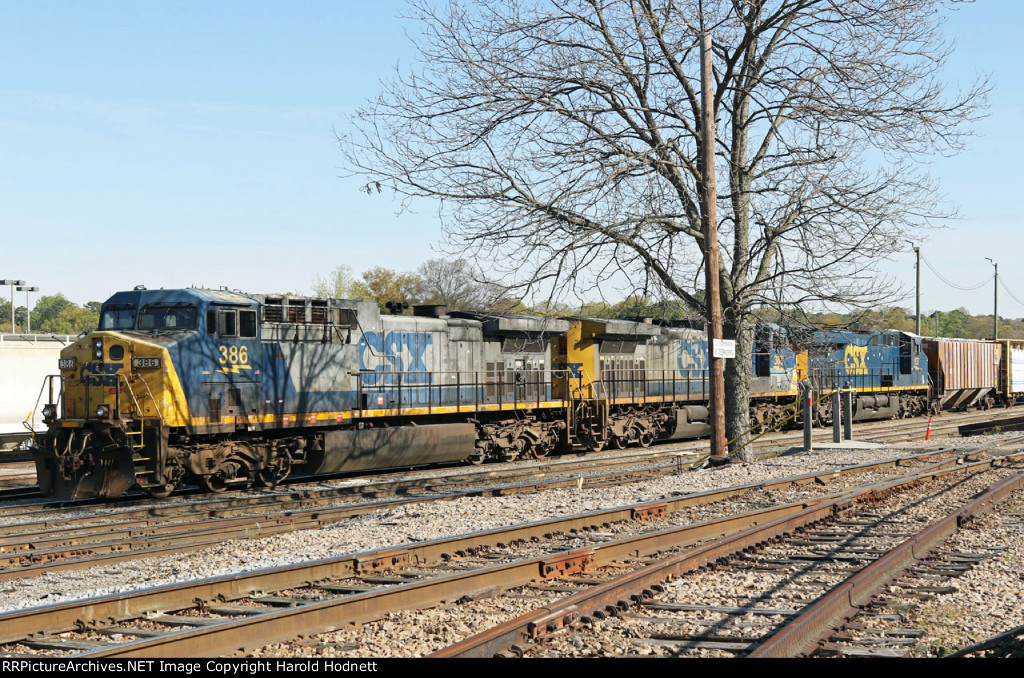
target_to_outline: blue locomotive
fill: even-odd
[[[840,389],[853,389],[856,393],[853,420],[919,416],[927,411],[933,398],[929,381],[928,359],[923,349],[921,337],[910,333],[895,331],[856,332],[845,330],[820,330],[814,332],[806,347],[809,383],[814,390],[824,392]],[[829,420],[831,416],[830,406],[826,405],[819,410],[819,419]]]
[[[141,287],[115,294],[102,305],[99,328],[61,351],[59,375],[49,376],[43,415],[47,428],[33,447],[40,487],[47,495],[114,497],[138,489],[160,497],[187,483],[215,492],[252,483],[272,487],[292,473],[307,475],[451,462],[511,461],[524,456],[539,458],[556,451],[647,445],[654,441],[708,434],[708,355],[706,335],[702,329],[643,321],[584,318],[559,319],[510,314],[448,313],[444,307],[417,307],[414,316],[380,314],[377,302],[244,294],[221,289],[148,290]],[[751,363],[753,419],[760,424],[794,403],[808,374],[820,389],[850,384],[859,390],[858,418],[903,414],[927,387],[927,364],[918,339],[897,333],[854,334],[821,333],[811,347],[798,349],[786,327],[759,324]]]
[[[102,307],[99,328],[61,352],[59,377],[49,377],[48,401],[42,412],[49,429],[35,449],[38,481],[45,494],[115,497],[136,486],[160,497],[184,482],[196,482],[211,492],[251,481],[271,487],[297,468],[308,474],[497,457],[507,459],[526,453],[543,457],[559,443],[564,426],[559,403],[551,399],[550,337],[567,331],[567,321],[508,316],[483,322],[466,318],[382,316],[374,302],[245,295],[224,290],[135,290],[114,294]]]

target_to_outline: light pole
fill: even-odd
[[[31,334],[31,327],[30,316],[31,314],[29,302],[29,292],[36,292],[40,288],[33,286],[21,286],[17,287],[17,291],[24,291],[26,294],[26,334]]]
[[[994,296],[993,339],[998,341],[998,264],[990,258],[986,257],[986,259],[992,263],[994,267]]]
[[[5,279],[0,280],[0,285],[11,285],[11,334],[15,333],[15,319],[14,296],[14,290],[15,286],[24,285],[26,281],[21,280]]]

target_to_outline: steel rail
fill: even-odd
[[[814,650],[820,641],[860,612],[883,587],[887,585],[917,561],[922,560],[959,530],[960,526],[977,515],[990,511],[1016,491],[1024,487],[1024,473],[1003,480],[995,484],[979,497],[951,513],[893,549],[855,575],[838,585],[816,602],[802,611],[747,655],[752,658],[771,657],[794,657],[808,654]]]
[[[267,494],[254,497],[224,496],[213,494],[194,494],[203,507],[209,507],[209,516],[223,516],[229,511],[236,511],[262,505],[280,506],[284,504],[343,499],[364,496],[381,497],[412,491],[429,492],[448,486],[473,483],[500,482],[504,479],[529,478],[575,473],[581,470],[599,471],[603,468],[633,465],[646,461],[656,463],[661,459],[678,455],[680,451],[661,451],[647,454],[632,453],[624,458],[589,458],[584,462],[574,459],[549,461],[537,466],[477,470],[473,467],[464,467],[457,476],[429,476],[422,478],[385,479],[378,481],[364,475],[363,484]],[[99,508],[122,509],[116,515],[170,515],[180,513],[179,505],[165,503],[155,506],[124,508],[126,501],[100,502],[93,500],[82,500],[78,502],[63,501],[0,507],[0,518],[14,518],[69,508]],[[307,478],[307,482],[330,482],[340,480],[324,476]],[[155,501],[149,497],[134,497],[143,501]],[[6,527],[0,525],[0,533],[7,531]],[[435,468],[422,474],[437,473]],[[64,521],[56,520],[55,524],[65,525]]]
[[[506,589],[538,579],[585,571],[686,544],[699,539],[694,531],[709,525],[678,527],[594,546],[400,585],[377,592],[358,594],[173,633],[154,638],[130,642],[112,648],[84,653],[82,657],[158,657],[222,655],[303,635],[333,630],[342,625],[362,623],[401,609],[420,609],[455,599],[470,592],[496,586]],[[734,516],[725,518],[739,534],[692,549],[685,555],[669,560],[685,561],[685,569],[709,565],[737,551],[756,546],[810,524],[823,520],[865,498],[881,496],[898,486],[917,483],[926,478],[962,471],[965,466],[916,473],[902,480],[892,480],[870,486],[858,493],[846,493],[830,500],[811,504],[804,502],[762,511],[756,516]],[[568,611],[552,615],[549,610],[532,624],[533,629],[550,629],[575,620],[580,606],[568,603],[561,608]],[[600,584],[596,589],[605,592],[605,597],[590,598],[605,606],[627,606],[617,587],[613,592]],[[966,468],[980,469],[1005,462],[990,460],[972,464]],[[643,569],[645,581],[653,582],[649,565]],[[660,581],[667,572],[663,568],[655,577]]]
[[[748,529],[678,555],[670,557],[523,615],[429,655],[440,658],[463,657],[489,657],[573,623],[585,616],[598,616],[625,610],[632,604],[653,596],[652,591],[665,581],[728,557],[745,549],[757,546],[818,520],[822,510],[840,511],[862,500],[883,496],[898,487],[965,470],[982,470],[1024,459],[1024,452],[1012,455],[939,470],[929,469],[898,480],[886,481],[815,505],[799,513]]]
[[[55,538],[35,536],[0,539],[0,563],[7,562],[6,568],[0,566],[0,581],[8,581],[60,570],[69,570],[145,557],[181,552],[233,538],[258,538],[299,529],[313,529],[375,511],[428,501],[449,500],[479,492],[341,507],[208,520],[198,524],[178,522],[159,527],[151,520],[135,523],[115,523],[112,529],[95,535],[79,532],[68,534],[66,526]],[[905,458],[894,458],[847,467],[702,492],[674,499],[629,506],[633,515],[674,512],[694,505],[711,503],[752,491],[785,488],[813,483],[824,484],[836,477],[923,461],[947,454],[946,449]],[[611,509],[601,523],[622,520],[620,509]],[[957,459],[946,459],[945,465],[957,464]],[[546,488],[554,482],[549,480],[543,483]],[[575,486],[576,480],[563,482]]]
[[[668,511],[715,502],[761,487],[765,484],[752,484],[730,488],[718,489],[665,501],[657,501],[456,536],[331,559],[212,578],[200,582],[168,585],[125,594],[119,594],[0,614],[0,642],[13,642],[44,627],[54,632],[86,628],[98,622],[130,619],[146,613],[165,612],[194,607],[197,601],[234,600],[259,592],[281,590],[326,579],[350,577],[442,559],[448,555],[485,545],[531,539],[551,534],[583,530],[625,520],[639,520]],[[805,474],[770,481],[770,487],[797,487],[810,483],[826,482],[843,473],[897,465],[903,460],[898,458],[880,462],[873,462],[838,471]],[[727,516],[716,520],[671,529],[682,538],[701,539],[718,537],[729,532],[728,524],[743,527],[742,516]],[[747,521],[764,522],[771,513],[785,508],[772,507],[747,514]],[[929,469],[957,466],[957,458],[934,463]],[[812,502],[808,501],[790,506],[806,506]],[[844,494],[845,490],[823,500]]]
[[[832,502],[809,505],[803,503],[767,509],[754,516],[725,518],[728,525],[693,525],[625,539],[586,548],[517,561],[395,586],[387,589],[337,598],[143,640],[134,641],[107,649],[84,653],[81,657],[158,657],[222,655],[253,647],[255,638],[258,645],[287,640],[300,635],[330,631],[349,624],[356,624],[378,618],[390,612],[406,609],[421,609],[459,598],[467,593],[497,586],[505,589],[525,584],[535,580],[609,565],[617,561],[670,547],[690,539],[696,541],[720,535],[723,530],[736,529],[741,522],[760,524],[788,525],[788,517],[764,520],[769,516],[796,511],[810,522],[823,519],[833,512]]]
[[[886,440],[895,436],[899,439],[910,439],[905,433],[890,432],[894,425],[897,429],[912,428],[915,420],[881,420],[883,421],[855,422],[856,429],[865,440]],[[663,456],[672,456],[687,452],[698,452],[703,446],[699,441],[674,440],[660,442],[659,447],[666,449],[635,449],[630,453],[637,457],[657,458]],[[124,499],[112,502],[105,502],[94,500],[62,501],[44,501],[37,505],[47,509],[83,506],[88,507],[116,507],[125,504]],[[802,433],[776,432],[763,440],[759,440],[753,444],[760,448],[802,441]],[[38,487],[23,486],[7,490],[0,490],[0,501],[6,496],[10,498],[38,498]],[[286,483],[324,482],[346,477],[352,474],[328,474],[321,476],[296,476],[286,479]],[[576,464],[573,460],[561,460],[555,458],[545,460],[541,466],[525,468],[520,473],[527,474],[551,472],[550,468],[560,464]],[[949,421],[935,424],[932,430],[933,437],[945,430],[955,429],[961,424]],[[606,451],[602,453],[588,453],[588,464],[600,462],[602,455],[617,455],[621,453]],[[814,433],[814,441],[824,443],[830,440],[831,433],[820,429]],[[956,416],[958,421],[969,420],[985,417],[987,421],[992,421],[991,415],[969,414]],[[477,475],[504,473],[513,473],[514,469],[499,470],[483,469],[476,472]],[[0,514],[11,515],[11,510],[18,507],[0,507]],[[707,454],[698,454],[697,463],[707,458]],[[235,498],[225,498],[215,501],[228,503]],[[775,456],[761,451],[756,456]],[[139,497],[131,497],[127,500],[150,499]],[[304,492],[291,493],[293,497]],[[878,428],[878,435],[871,433]]]

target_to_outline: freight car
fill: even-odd
[[[75,340],[75,336],[39,334],[16,334],[0,333],[0,448],[6,449],[20,444],[31,436],[26,424],[38,426],[43,422],[39,412],[33,411],[32,404],[36,401],[43,378],[53,372],[62,348]]]
[[[1007,402],[1006,384],[1000,384],[1000,363],[1003,358],[1005,346],[995,341],[948,338],[926,337],[923,341],[924,350],[928,358],[929,373],[933,387],[933,399],[935,412],[946,408],[964,410],[970,407],[990,408],[998,402]]]
[[[1024,398],[1024,340],[1011,339],[1013,340],[1000,340],[1000,364],[998,385],[998,393],[1001,404],[1006,405],[1013,405]]]
[[[61,351],[58,375],[48,376],[43,411],[46,429],[33,448],[40,487],[47,495],[113,497],[138,488],[159,497],[188,482],[215,492],[251,482],[271,487],[291,473],[315,474],[460,461],[511,460],[523,456],[542,457],[556,450],[591,449],[702,435],[707,432],[707,337],[701,330],[630,321],[577,318],[564,320],[512,315],[446,314],[443,308],[420,308],[414,317],[381,315],[375,302],[249,295],[221,290],[135,290],[115,294],[102,306],[99,329]],[[753,360],[756,415],[785,406],[797,392],[797,359],[781,327],[762,327]]]

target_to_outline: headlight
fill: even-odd
[[[54,407],[47,405],[42,410],[42,414],[44,418],[51,418],[54,414]]]
[[[99,405],[96,410],[96,414],[97,418],[102,419],[107,419],[109,412],[109,407],[106,405]]]
[[[103,343],[102,339],[96,339],[94,342],[94,350],[93,354],[96,359],[101,360],[103,357]]]

